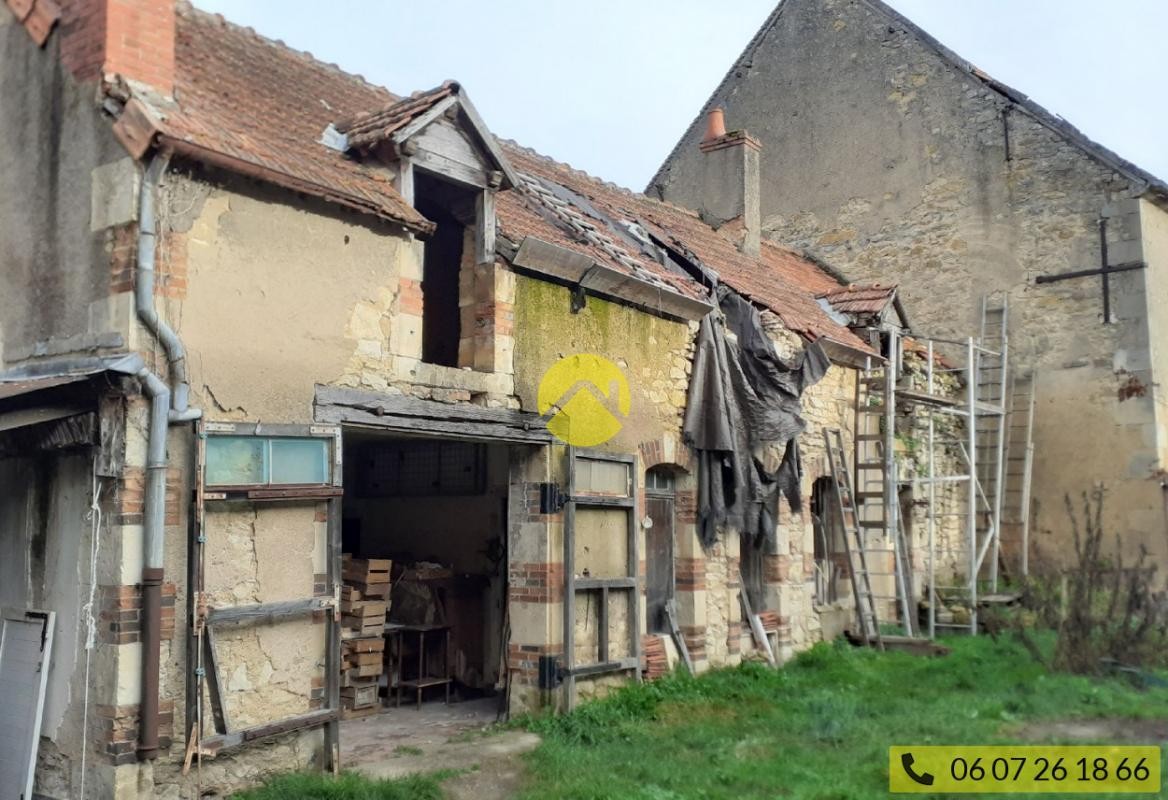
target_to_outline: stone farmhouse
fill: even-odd
[[[747,129],[763,149],[759,183],[760,233],[831,265],[850,282],[895,284],[917,334],[953,339],[978,334],[983,300],[1008,311],[1008,379],[1033,388],[1033,489],[1014,524],[1029,527],[1029,551],[1019,554],[1020,540],[1012,539],[1013,556],[1057,565],[1073,555],[1065,497],[1103,490],[1103,528],[1129,566],[1146,550],[1163,575],[1168,559],[1164,470],[1168,464],[1168,411],[1165,382],[1168,371],[1168,185],[1084,136],[1072,125],[961,58],[880,0],[784,0],[769,15],[650,182],[646,194],[703,211],[703,219],[718,225],[724,218],[719,206],[702,207],[705,168],[699,148],[709,111],[720,107],[733,127]]]
[[[223,794],[275,770],[344,764],[344,715],[361,710],[364,693],[405,683],[399,656],[408,645],[422,650],[410,689],[499,696],[502,711],[561,707],[685,660],[698,671],[751,656],[779,660],[850,623],[836,547],[825,540],[825,430],[840,430],[849,449],[859,375],[881,362],[867,327],[904,324],[889,290],[845,286],[818,264],[758,233],[758,144],[748,137],[716,129],[694,156],[706,158],[710,193],[694,206],[724,203],[735,223],[716,228],[688,208],[618,188],[494,136],[457,82],[402,97],[209,14],[166,0],[6,0],[0,21],[0,435],[0,599],[8,648],[0,656],[0,699],[7,714],[2,776],[42,797],[181,797],[199,788]],[[382,599],[370,652],[356,648],[374,597]],[[382,625],[398,654],[398,672],[382,673]],[[440,633],[441,675],[425,660],[426,633]],[[774,425],[745,426],[747,410]]]

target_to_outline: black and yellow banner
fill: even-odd
[[[1158,793],[1161,786],[1161,752],[1159,746],[892,746],[889,752],[889,790],[894,793]]]

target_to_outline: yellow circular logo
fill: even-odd
[[[631,401],[628,383],[621,369],[609,359],[593,354],[578,354],[561,358],[544,374],[538,389],[537,402],[540,415],[548,418],[547,425],[550,432],[559,439],[574,446],[589,447],[598,445],[611,439],[623,427],[619,417],[626,417],[629,413]]]

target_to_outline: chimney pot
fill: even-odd
[[[705,135],[702,141],[703,143],[713,141],[726,135],[726,131],[724,117],[724,110],[720,107],[716,107],[709,112],[707,116],[707,125]]]

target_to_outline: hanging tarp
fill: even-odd
[[[823,377],[831,363],[819,344],[808,343],[800,356],[789,363],[779,357],[764,330],[758,310],[741,296],[723,286],[718,289],[719,311],[706,316],[700,326],[683,430],[685,441],[695,449],[698,459],[699,536],[704,546],[711,546],[721,525],[750,535],[756,543],[774,547],[780,493],[786,496],[792,511],[800,511],[798,437],[807,425],[800,415],[800,397],[805,389]],[[785,453],[777,469],[767,469],[761,456],[772,447]]]

